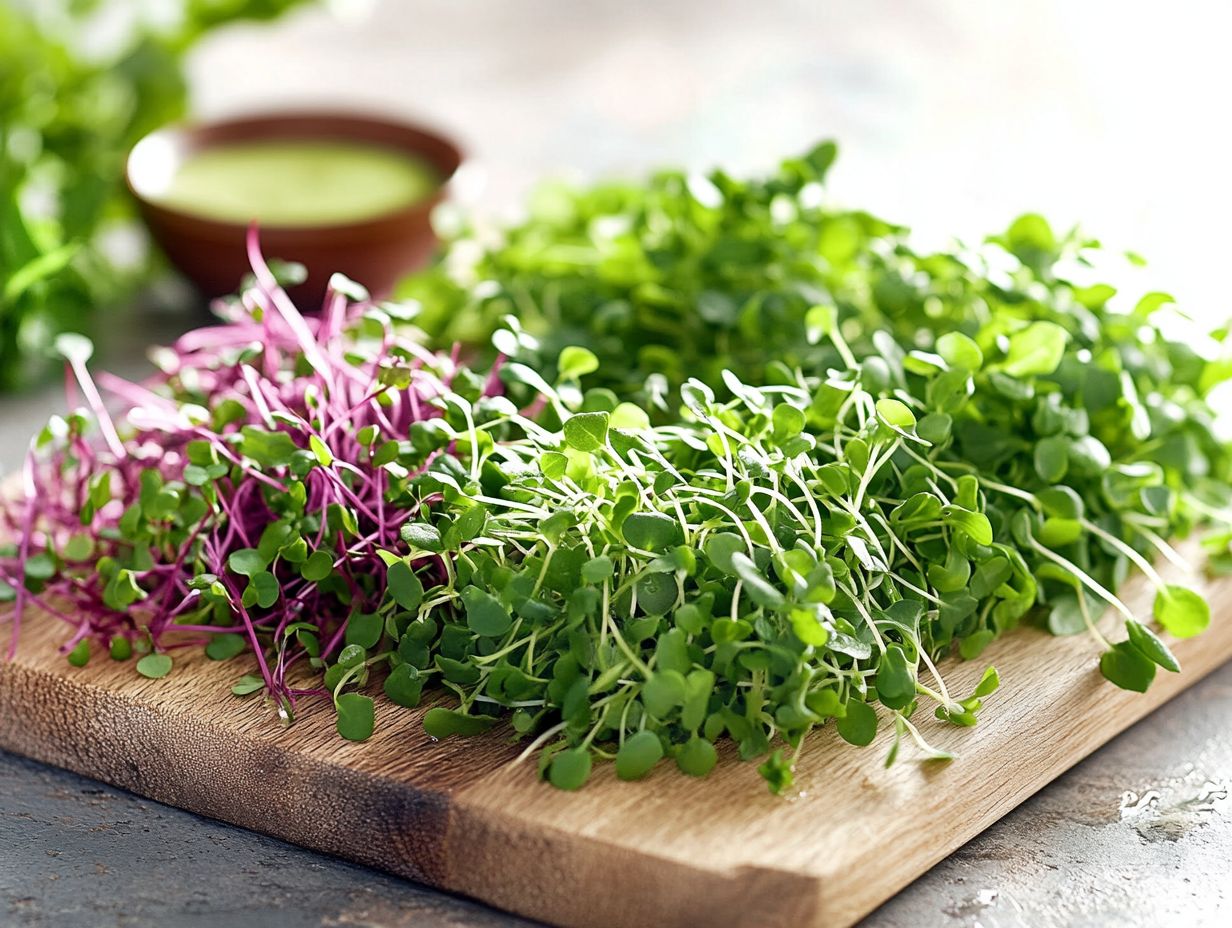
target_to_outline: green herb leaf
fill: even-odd
[[[1154,663],[1172,672],[1179,672],[1181,668],[1177,660],[1165,643],[1161,640],[1149,629],[1135,621],[1127,620],[1126,625],[1130,644]]]
[[[969,337],[959,332],[945,332],[938,337],[936,347],[938,354],[952,367],[972,371],[977,371],[982,367],[984,359],[983,354],[977,343]]]
[[[244,675],[237,683],[232,686],[231,691],[236,696],[246,696],[265,689],[265,683],[262,677],[254,675]]]
[[[159,679],[168,675],[172,669],[173,663],[172,658],[168,655],[160,653],[151,653],[141,658],[136,665],[137,672],[150,679]]]
[[[564,422],[564,438],[568,446],[582,452],[594,452],[603,447],[606,442],[609,423],[609,414],[604,412],[578,413]]]
[[[858,746],[865,746],[871,743],[875,737],[878,723],[876,711],[866,703],[854,700],[847,703],[845,714],[837,718],[836,727],[841,737],[849,743]]]
[[[400,608],[410,611],[417,611],[423,599],[424,590],[422,582],[408,564],[402,560],[398,560],[387,567],[387,584],[389,593]]]
[[[423,723],[425,731],[433,738],[442,739],[455,735],[470,736],[486,731],[497,721],[494,717],[481,715],[471,715],[440,707],[436,707],[428,710],[424,717]]]
[[[247,641],[243,636],[233,633],[225,633],[211,636],[205,648],[205,653],[210,660],[221,661],[231,659],[247,649]]]
[[[679,748],[676,757],[677,765],[682,772],[691,776],[704,777],[713,769],[717,762],[717,751],[711,741],[701,738],[695,734],[683,745]]]
[[[84,667],[88,662],[90,655],[90,643],[88,639],[83,639],[67,654],[67,660],[69,664],[75,667]]]
[[[231,554],[228,560],[228,566],[234,573],[251,578],[259,573],[265,571],[268,561],[257,549],[249,548],[235,551]]]
[[[650,551],[663,551],[672,546],[682,544],[684,539],[683,531],[678,521],[662,513],[652,512],[636,512],[630,514],[625,518],[622,529],[625,540],[633,547]]]
[[[492,595],[477,587],[471,586],[462,589],[461,596],[466,609],[468,627],[477,634],[493,638],[503,636],[512,626],[512,618],[508,610]]]
[[[591,757],[589,751],[583,748],[570,748],[559,752],[552,758],[549,770],[549,780],[556,788],[570,791],[580,789],[589,777],[591,770]]]
[[[1069,339],[1068,332],[1058,324],[1048,321],[1037,321],[1011,335],[1005,361],[1002,368],[1006,374],[1015,377],[1044,376],[1055,372],[1060,363]]]
[[[1109,650],[1104,652],[1100,660],[1100,671],[1104,677],[1122,689],[1144,692],[1148,689],[1156,674],[1156,665],[1133,645],[1128,641],[1118,643]]]
[[[1206,630],[1210,623],[1210,609],[1206,601],[1198,594],[1184,587],[1176,585],[1168,585],[1157,593],[1154,605],[1154,615],[1161,626],[1171,634],[1179,638],[1186,638],[1195,636]]]
[[[567,346],[561,351],[557,365],[560,378],[564,380],[576,380],[599,369],[599,359],[590,350],[576,346]]]
[[[336,728],[339,735],[345,739],[352,741],[365,741],[373,734],[375,717],[374,700],[367,696],[354,692],[342,694],[336,698],[335,703],[337,711]]]
[[[615,759],[616,775],[623,780],[635,780],[643,778],[663,756],[663,746],[658,735],[652,731],[643,730],[632,735],[620,746]]]
[[[263,470],[290,465],[293,454],[299,449],[287,433],[279,431],[272,432],[250,425],[242,427],[242,440],[239,446],[241,454],[255,461]]]
[[[389,674],[384,684],[384,693],[391,701],[400,706],[411,708],[418,706],[422,697],[422,691],[426,681],[425,676],[416,668],[410,664],[404,663],[395,668]]]

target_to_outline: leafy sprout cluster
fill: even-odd
[[[19,544],[0,560],[0,597],[36,602],[73,625],[69,661],[83,664],[100,643],[150,677],[168,674],[174,647],[203,643],[216,660],[253,652],[257,671],[236,683],[236,695],[263,692],[287,718],[306,694],[331,698],[342,737],[365,740],[378,718],[373,685],[398,707],[431,702],[422,722],[434,738],[484,731],[505,718],[557,787],[582,786],[596,757],[613,757],[618,776],[637,779],[665,757],[698,776],[716,763],[718,742],[729,738],[777,792],[787,788],[808,731],[831,720],[849,743],[869,744],[882,720],[923,757],[947,757],[928,743],[928,724],[970,725],[999,680],[990,667],[973,693],[951,693],[938,666],[951,653],[969,659],[1024,620],[1093,637],[1104,677],[1134,691],[1179,666],[1163,639],[1115,595],[1132,568],[1155,584],[1157,626],[1179,638],[1202,632],[1211,614],[1196,591],[1163,581],[1151,565],[1157,555],[1180,562],[1168,540],[1227,517],[1231,460],[1208,399],[1231,369],[1167,334],[1172,316],[1165,294],[1116,309],[1112,287],[1076,284],[1094,245],[1027,215],[980,248],[919,255],[898,229],[864,214],[823,209],[820,184],[833,151],[824,145],[763,182],[664,174],[646,183],[571,193],[479,258],[465,287],[439,269],[417,280],[418,305],[378,304],[341,278],[319,318],[300,316],[251,241],[255,280],[227,309],[231,324],[186,335],[149,385],[102,382],[128,412],[113,424],[73,342],[64,344],[90,410],[52,424],[27,465],[25,504],[8,510]],[[484,374],[428,350],[410,321],[434,331],[445,314],[485,332],[508,310],[491,336],[498,353]],[[1227,529],[1208,541],[1216,568],[1231,562]]]
[[[48,350],[58,333],[92,331],[96,309],[131,289],[139,275],[104,242],[107,231],[131,212],[123,190],[123,165],[129,149],[145,134],[185,114],[188,93],[181,65],[186,52],[209,31],[237,21],[273,19],[303,0],[182,0],[152,19],[147,9],[116,17],[116,5],[99,0],[11,0],[0,5],[0,391],[17,387],[47,371]],[[107,50],[99,54],[97,36],[105,33]]]
[[[237,683],[237,694],[264,690],[288,718],[297,697],[325,690],[293,684],[296,664],[322,669],[345,652],[386,594],[384,549],[399,545],[398,527],[414,513],[397,489],[410,476],[394,462],[402,447],[435,446],[434,428],[442,423],[432,399],[444,393],[470,403],[494,387],[409,338],[404,307],[371,304],[359,286],[336,275],[320,316],[305,320],[256,250],[255,233],[250,248],[255,273],[252,285],[222,310],[230,323],[189,333],[173,349],[156,353],[162,372],[142,385],[105,375],[101,384],[127,409],[123,422],[115,423],[86,367],[90,344],[76,335],[58,341],[80,384],[87,409],[53,420],[37,438],[26,465],[24,502],[6,512],[16,544],[0,560],[0,597],[16,600],[9,654],[16,648],[23,604],[33,602],[74,629],[65,647],[71,664],[84,664],[97,643],[119,660],[140,653],[137,671],[154,678],[170,673],[174,648],[204,644],[207,656],[221,661],[252,650],[259,671]]]
[[[1232,459],[1208,397],[1232,377],[1224,327],[1202,335],[1176,310],[1169,294],[1151,291],[1133,302],[1097,276],[1099,243],[1074,231],[1060,236],[1038,215],[1026,214],[981,245],[926,253],[913,247],[906,229],[862,212],[829,206],[823,185],[837,149],[827,141],[761,179],[664,171],[641,183],[606,182],[589,188],[546,187],[532,202],[527,220],[497,235],[462,235],[449,259],[405,287],[425,302],[419,321],[431,332],[493,333],[498,350],[552,377],[563,345],[585,346],[600,362],[585,384],[641,405],[657,423],[676,421],[682,383],[694,376],[726,394],[725,375],[759,386],[792,382],[799,375],[825,382],[838,370],[878,398],[896,399],[924,420],[920,436],[944,445],[937,462],[949,475],[975,474],[1001,488],[995,507],[1016,527],[1016,540],[1040,587],[1035,613],[1057,635],[1089,631],[1106,651],[1105,672],[1140,689],[1153,672],[1122,645],[1112,646],[1094,626],[1106,608],[1133,620],[1114,594],[1131,568],[1143,569],[1160,591],[1157,614],[1193,617],[1170,622],[1171,631],[1197,631],[1209,621],[1204,605],[1161,581],[1148,563],[1157,556],[1178,560],[1167,542],[1204,522],[1228,524]],[[1213,568],[1228,569],[1231,535],[1225,528],[1207,540]],[[507,313],[530,335],[501,331]]]

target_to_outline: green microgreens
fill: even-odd
[[[274,19],[304,0],[182,0],[173,17],[124,16],[113,20],[105,47],[92,44],[100,4],[61,0],[0,4],[0,386],[0,392],[21,387],[49,373],[51,345],[60,333],[97,330],[101,307],[109,307],[162,269],[155,262],[131,260],[146,250],[108,248],[108,238],[133,209],[123,183],[125,158],[140,137],[185,115],[189,95],[183,63],[191,47],[214,31],[237,21]]]

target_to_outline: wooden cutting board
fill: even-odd
[[[729,755],[704,781],[685,777],[665,762],[641,783],[622,783],[604,766],[580,793],[562,793],[537,780],[533,761],[513,765],[518,749],[504,733],[434,743],[422,732],[418,715],[379,700],[377,734],[364,745],[341,741],[325,706],[309,707],[286,729],[257,701],[230,696],[229,684],[247,669],[238,658],[224,667],[196,655],[177,656],[172,676],[152,682],[101,656],[75,670],[56,651],[64,626],[48,616],[28,616],[16,661],[0,664],[0,746],[176,806],[381,868],[554,924],[611,928],[734,926],[755,928],[850,925],[1110,738],[1232,657],[1232,577],[1205,585],[1216,617],[1207,635],[1174,644],[1185,671],[1160,674],[1147,695],[1122,692],[1101,680],[1089,637],[1055,638],[1027,629],[993,644],[985,654],[1004,679],[975,729],[959,729],[926,719],[921,725],[932,742],[960,754],[952,763],[914,763],[908,746],[896,766],[885,769],[888,731],[866,750],[841,744],[830,728],[810,735],[790,797],[769,796],[754,767]],[[952,690],[968,692],[987,661],[946,667]],[[1141,615],[1148,615],[1152,594],[1136,576],[1124,598]]]

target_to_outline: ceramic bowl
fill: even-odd
[[[264,256],[303,263],[309,276],[292,291],[310,310],[323,295],[330,276],[338,271],[366,286],[376,296],[387,295],[402,276],[428,262],[437,244],[430,220],[431,212],[447,195],[464,158],[458,146],[445,136],[420,126],[380,117],[325,111],[300,111],[262,114],[226,120],[164,127],[143,138],[131,151],[126,166],[126,182],[154,239],[174,265],[209,298],[234,292],[249,268],[246,252],[247,225],[192,214],[159,202],[159,195],[186,157],[209,147],[239,142],[303,140],[365,142],[404,151],[428,162],[438,171],[442,183],[431,197],[374,217],[352,222],[303,226],[261,225],[259,238]]]

